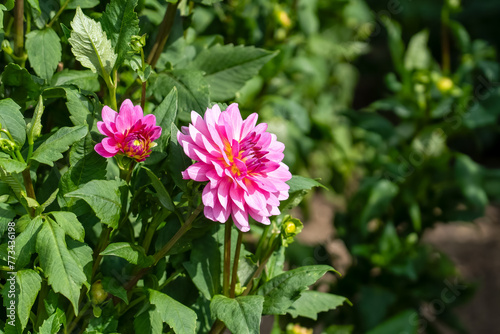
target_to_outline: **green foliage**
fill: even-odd
[[[30,64],[38,76],[48,81],[51,79],[62,57],[62,50],[59,37],[52,28],[47,28],[42,30],[35,30],[26,35],[26,49],[30,60]]]
[[[233,299],[220,295],[216,295],[212,300],[210,306],[212,314],[219,319],[224,322],[230,331],[235,333],[250,334],[260,333],[260,328],[261,316],[263,309],[264,297],[260,296],[252,296],[238,297]]]

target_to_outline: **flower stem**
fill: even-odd
[[[154,69],[159,58],[167,41],[173,25],[177,9],[178,3],[175,4],[169,3],[164,17],[159,28],[159,32],[156,39],[155,43],[152,48],[149,54],[147,62]]]
[[[94,256],[95,258],[94,263],[92,269],[92,273],[91,278],[93,278],[99,266],[102,257],[103,256],[99,254],[107,247],[109,243],[109,239],[112,229],[113,228],[107,227],[101,232],[101,233],[99,241],[94,251]]]
[[[191,215],[182,226],[174,236],[169,241],[166,245],[155,254],[153,256],[155,260],[154,265],[165,256],[181,237],[191,228],[192,224],[196,217],[200,214],[203,209],[203,204],[200,204],[193,212]]]
[[[67,6],[69,4],[70,0],[66,0],[61,6],[57,13],[55,15],[47,25],[48,28],[49,26],[49,29],[58,18],[60,16]]]
[[[144,111],[145,105],[146,93],[147,83],[145,80],[144,82],[142,82],[141,101],[141,107]],[[141,59],[142,71],[144,73],[146,65],[145,60],[144,51],[142,47],[140,51],[141,55]]]
[[[229,297],[229,288],[230,270],[230,266],[231,244],[231,230],[232,226],[231,221],[227,221],[225,224],[224,250],[224,260],[223,283],[223,295]]]
[[[68,333],[72,333],[73,330],[78,323],[80,319],[84,316],[88,308],[90,307],[91,303],[89,300],[83,307],[78,314],[78,316],[70,323],[66,332]]]
[[[36,200],[35,192],[34,189],[31,178],[30,172],[30,168],[28,167],[22,172],[23,180],[25,185],[26,191],[27,196],[35,200]],[[30,217],[33,218],[35,217],[35,209],[31,207],[28,207]]]
[[[153,237],[156,230],[160,224],[169,215],[169,211],[165,209],[162,209],[160,213],[156,214],[151,223],[150,223],[145,235],[143,243],[143,247],[146,254],[147,254]]]
[[[14,51],[18,57],[22,57],[24,52],[24,0],[16,0],[14,8],[14,24],[15,28]],[[24,60],[23,62],[23,68],[24,66]]]
[[[446,0],[442,8],[441,17],[441,27],[442,49],[442,70],[445,75],[449,75],[450,69],[450,50],[449,27],[450,13],[448,5]]]
[[[235,297],[235,290],[236,282],[238,278],[237,274],[238,272],[238,267],[242,242],[242,238],[243,234],[242,232],[238,230],[238,235],[235,254],[234,257],[232,274],[230,290],[230,297],[233,298]]]
[[[218,334],[222,332],[225,328],[226,327],[224,323],[218,319],[217,319],[214,323],[209,333],[210,334]]]

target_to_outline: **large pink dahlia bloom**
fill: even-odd
[[[151,148],[155,146],[154,140],[159,138],[162,130],[160,126],[156,126],[156,119],[154,115],[150,114],[144,116],[142,108],[138,105],[134,106],[128,98],[121,104],[119,114],[107,106],[102,109],[102,122],[97,122],[98,130],[107,137],[95,146],[95,151],[102,156],[107,158],[115,156],[117,154],[122,154],[134,159],[138,162],[143,161],[151,154]]]
[[[266,132],[267,124],[263,123],[256,125],[258,116],[254,113],[243,121],[237,104],[232,104],[222,113],[217,105],[206,111],[204,118],[194,111],[190,114],[192,122],[188,127],[183,127],[177,138],[187,156],[194,160],[198,161],[183,172],[183,178],[198,181],[210,181],[204,188],[202,198],[205,216],[213,221],[226,222],[231,214],[234,223],[241,231],[245,232],[250,230],[248,215],[264,224],[270,224],[269,217],[280,213],[278,208],[280,201],[288,198],[289,187],[285,182],[292,178],[288,168],[282,161],[283,157],[284,144],[277,141],[276,135]]]

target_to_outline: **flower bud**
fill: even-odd
[[[98,280],[92,285],[90,293],[92,303],[95,305],[101,304],[103,302],[107,299],[108,294],[104,289],[101,280]]]
[[[135,35],[132,36],[131,39],[130,45],[132,49],[135,53],[139,53],[142,48],[146,45],[146,34],[145,34],[141,36]]]
[[[13,51],[11,47],[10,42],[7,40],[3,40],[2,45],[2,50],[6,53],[10,55],[14,52]]]
[[[283,26],[283,27],[288,28],[291,26],[291,20],[287,13],[286,12],[282,10],[278,10],[277,13],[278,22]]]
[[[4,151],[5,152],[12,152],[16,150],[17,146],[15,143],[8,139],[2,138],[0,138],[0,149]]]
[[[447,93],[453,88],[454,84],[452,80],[450,78],[446,77],[441,77],[436,84],[437,86],[437,87],[441,93]]]

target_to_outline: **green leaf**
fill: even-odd
[[[33,154],[32,159],[48,165],[53,166],[53,162],[63,158],[62,153],[68,150],[70,145],[83,138],[87,133],[87,126],[83,125],[72,127],[64,127],[60,129],[39,146]]]
[[[292,305],[287,311],[293,318],[300,316],[309,318],[317,321],[317,314],[321,312],[325,312],[336,308],[341,305],[348,300],[344,297],[322,292],[314,291],[304,291],[296,301]]]
[[[22,68],[18,65],[10,62],[5,68],[2,74],[2,84],[7,88],[4,92],[8,92],[7,97],[12,98],[15,102],[25,108],[25,106],[27,99],[33,99],[38,98],[40,91],[40,86],[44,83],[42,79],[33,76],[24,68]]]
[[[134,9],[137,5],[138,0],[112,0],[106,7],[106,9],[102,16],[101,21],[102,27],[106,32],[112,44],[117,55],[116,66],[120,66],[126,58],[129,58],[129,51],[131,50],[130,43],[132,36],[139,34],[139,21],[135,12]]]
[[[30,64],[33,68],[36,74],[47,81],[50,80],[62,58],[62,50],[59,36],[56,33],[52,28],[46,28],[42,30],[34,30],[26,35],[26,48]]]
[[[16,277],[16,281],[18,286],[17,295],[16,293],[17,301],[17,305],[16,306],[22,329],[26,327],[30,315],[31,309],[35,301],[39,291],[41,287],[41,283],[42,279],[36,271],[28,269],[18,271]]]
[[[90,70],[76,70],[64,69],[64,70],[55,74],[52,78],[51,82],[51,86],[76,85],[79,89],[95,92],[100,90],[100,85],[98,79],[98,74],[93,72]]]
[[[0,119],[1,127],[7,129],[11,134],[15,142],[16,142],[21,148],[25,142],[26,138],[26,125],[24,119],[24,117],[20,111],[20,106],[13,101],[13,100],[9,98],[7,99],[0,100]],[[7,135],[1,132],[0,137],[3,138],[8,139]]]
[[[115,279],[111,277],[105,277],[102,279],[102,283],[104,290],[112,295],[121,299],[128,305],[129,301],[128,302],[127,290]]]
[[[245,83],[257,74],[264,64],[265,64],[278,53],[252,47],[239,46],[229,45],[216,45],[208,49],[204,49],[195,59],[192,65],[194,68],[205,72],[205,76],[210,88],[211,97],[213,101],[226,101],[234,98],[237,91],[241,89]]]
[[[147,267],[153,263],[154,259],[150,256],[146,256],[144,249],[140,246],[125,242],[119,242],[117,243],[113,243],[107,246],[105,250],[100,253],[100,255],[107,256],[116,256],[124,259],[130,263],[135,265],[139,265],[143,267]]]
[[[370,193],[366,202],[359,216],[359,223],[362,228],[362,233],[368,233],[367,225],[370,220],[376,217],[379,213],[384,211],[390,205],[391,201],[398,193],[399,189],[397,185],[389,181],[384,179],[376,182],[370,190]]]
[[[98,5],[101,2],[98,0],[69,0],[68,7],[67,5],[66,9],[76,9],[77,7],[84,8],[92,8]]]
[[[154,96],[157,100],[161,100],[166,92],[170,92],[176,86],[178,93],[178,104],[179,116],[182,116],[182,120],[188,120],[191,111],[194,110],[201,114],[203,114],[209,105],[210,98],[209,93],[209,86],[201,71],[181,69],[159,74],[154,82],[152,86]]]
[[[195,285],[205,298],[209,300],[221,291],[221,266],[219,245],[212,235],[206,235],[194,241],[189,261],[184,262],[183,264],[192,280]]]
[[[26,169],[27,168],[27,164],[8,158],[0,158],[0,168],[5,174],[20,173]]]
[[[146,172],[150,179],[154,188],[156,189],[158,199],[161,205],[166,209],[172,212],[176,211],[175,210],[175,206],[169,194],[160,180],[151,170],[145,167],[142,167]]]
[[[73,212],[61,211],[57,211],[48,213],[53,216],[57,224],[64,230],[67,235],[76,240],[83,242],[85,235],[85,231],[82,225],[79,221],[77,217]]]
[[[416,334],[418,330],[418,323],[419,316],[415,311],[411,310],[406,310],[379,325],[375,328],[369,331],[367,334],[378,334],[397,333],[401,333]]]
[[[406,77],[407,73],[404,66],[403,62],[404,56],[404,45],[401,36],[401,29],[400,25],[396,22],[387,17],[382,17],[382,21],[386,28],[388,33],[389,47],[391,54],[392,59],[398,72],[402,77]]]
[[[78,189],[65,195],[67,197],[74,197],[83,199],[90,205],[103,224],[105,224],[114,229],[118,227],[120,217],[121,205],[121,194],[120,187],[126,186],[124,180],[94,180],[85,184],[85,185]]]
[[[93,250],[87,244],[68,238],[66,238],[68,249],[71,255],[76,262],[84,273],[87,279],[84,283],[89,292],[90,289],[90,284],[87,282],[90,282],[92,273],[93,256]]]
[[[175,183],[179,188],[185,192],[187,191],[187,181],[182,178],[181,172],[188,168],[192,162],[184,153],[183,149],[177,141],[177,134],[179,131],[175,125],[176,124],[171,124],[171,134],[169,148],[169,155],[167,159],[167,168],[173,179]]]
[[[424,70],[429,68],[431,64],[432,57],[427,46],[429,35],[428,30],[423,30],[412,37],[410,41],[405,55],[404,64],[405,68],[410,71],[413,70]]]
[[[282,273],[264,284],[258,289],[257,294],[265,297],[263,314],[285,314],[292,304],[299,298],[302,291],[303,291],[309,286],[313,284],[327,272],[330,271],[337,272],[332,267],[325,265],[316,265],[312,266],[306,266]]]
[[[297,206],[301,202],[304,197],[312,188],[317,187],[327,188],[317,181],[313,179],[308,178],[296,175],[293,175],[291,179],[286,183],[290,186],[289,193],[289,198],[283,201],[280,205],[280,209],[281,211]]]
[[[70,114],[70,119],[75,126],[87,124],[92,125],[93,119],[89,120],[89,118],[93,116],[91,111],[95,109],[93,104],[87,96],[83,94],[77,89],[71,86],[65,86],[61,87],[48,88],[44,90],[43,94],[45,98],[56,98],[65,97],[67,100],[66,104],[68,111]]]
[[[163,322],[162,317],[160,313],[159,308],[152,305],[150,305],[148,309],[139,314],[135,315],[134,321],[134,325],[135,333],[154,334],[163,334]]]
[[[160,313],[162,320],[170,326],[176,334],[194,334],[196,329],[196,323],[197,315],[192,309],[180,303],[167,295],[155,290],[148,289],[150,303],[156,306],[157,309]]]
[[[210,305],[211,312],[214,316],[222,321],[232,333],[245,334],[256,334],[260,333],[260,325],[263,309],[264,297],[260,296],[250,296],[238,297],[233,299],[220,295],[216,295],[213,299]]]
[[[93,180],[104,180],[106,176],[107,159],[99,155],[94,149],[94,144],[90,134],[89,134],[78,142],[73,145],[70,151],[69,156],[70,168],[61,178],[59,185],[61,191],[60,192],[58,198],[58,202],[61,207],[72,207],[79,198],[68,198],[64,196],[65,194],[78,189],[78,187]]]
[[[178,96],[177,89],[174,87],[153,112],[156,118],[156,124],[162,128],[162,133],[160,137],[157,141],[159,151],[165,152],[168,144],[168,141],[171,136],[171,127],[174,123],[177,115],[178,107]]]
[[[458,184],[463,194],[467,200],[473,207],[475,209],[483,211],[488,202],[487,194],[483,188],[482,171],[482,167],[467,156],[462,154],[459,154],[456,159],[455,168],[455,176]]]
[[[63,323],[64,321],[65,323],[65,316],[64,312],[60,309],[58,308],[54,314],[53,314],[43,322],[39,329],[39,334],[55,334],[59,333],[60,328]]]
[[[40,136],[42,128],[41,120],[42,116],[44,110],[43,99],[42,95],[40,95],[38,103],[35,109],[35,111],[31,121],[27,126],[27,131],[28,143],[33,146],[34,141]]]
[[[36,249],[39,255],[40,263],[45,275],[48,279],[48,282],[52,287],[54,291],[63,295],[72,303],[75,314],[78,314],[78,309],[80,293],[83,284],[86,283],[87,278],[80,265],[71,254],[68,249],[65,239],[65,231],[56,223],[52,219],[48,218],[43,221],[42,227],[38,234],[36,244]]]
[[[29,221],[27,226],[16,238],[15,250],[17,258],[16,264],[16,268],[23,268],[30,262],[31,256],[35,251],[36,242],[37,236],[42,227],[42,218],[39,216],[35,217],[32,221],[27,215],[22,217],[18,220],[17,225],[21,220],[25,219]]]
[[[84,66],[99,74],[104,78],[108,78],[115,64],[117,56],[115,53],[110,41],[102,29],[101,24],[91,19],[84,15],[80,8],[77,8],[75,16],[71,24],[72,30],[71,36],[68,40],[72,47],[72,51],[76,58]]]

